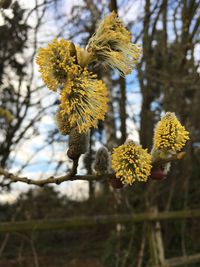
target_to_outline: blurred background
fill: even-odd
[[[187,155],[182,161],[173,163],[167,179],[160,181],[150,181],[146,183],[137,183],[119,190],[112,190],[106,182],[93,182],[81,181],[67,182],[57,186],[46,186],[42,188],[18,183],[14,184],[0,176],[0,222],[29,221],[39,219],[59,219],[75,216],[88,216],[120,214],[131,214],[149,211],[152,206],[161,211],[181,211],[187,209],[198,209],[200,196],[200,65],[200,0],[194,0],[37,0],[0,0],[0,107],[10,112],[14,119],[10,122],[0,116],[0,166],[20,175],[26,175],[31,178],[44,178],[50,175],[61,175],[70,169],[71,163],[66,155],[67,137],[60,134],[55,126],[54,115],[59,104],[57,95],[46,88],[41,79],[35,60],[38,49],[45,46],[56,37],[63,37],[84,47],[95,30],[100,19],[113,10],[117,12],[131,32],[133,42],[141,45],[143,49],[142,59],[133,72],[125,78],[119,76],[118,72],[99,66],[94,66],[94,72],[107,83],[110,95],[109,110],[104,123],[99,123],[98,128],[91,132],[89,152],[80,159],[79,174],[91,174],[95,153],[103,144],[110,150],[130,138],[151,150],[154,127],[162,114],[167,111],[175,112],[177,116],[190,133],[190,139],[185,150]],[[19,233],[0,233],[0,267],[139,267],[156,266],[157,262],[153,260],[149,226],[146,222],[135,224],[99,225],[73,230],[67,230]],[[200,228],[198,219],[165,221],[159,225],[159,235],[161,240],[157,254],[163,254],[167,259],[200,253]],[[178,262],[178,266],[200,266],[200,259],[197,263]]]

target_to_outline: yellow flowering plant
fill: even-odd
[[[155,163],[161,161],[161,164],[156,164],[152,170],[152,178],[159,180],[165,177],[169,171],[171,165],[170,160],[167,162],[162,162],[170,158],[174,157],[181,160],[184,155],[185,154],[181,152],[189,139],[189,133],[176,117],[174,113],[170,112],[166,112],[166,113],[157,124],[155,127],[153,141],[153,146],[151,154],[152,156],[152,163]]]
[[[55,91],[59,88],[61,97],[60,113],[64,121],[67,116],[70,127],[78,127],[80,133],[88,131],[92,127],[97,127],[98,120],[104,120],[107,109],[108,95],[105,84],[101,81],[97,80],[95,75],[87,70],[88,65],[94,61],[99,61],[116,69],[123,75],[130,73],[141,56],[141,49],[138,45],[131,43],[131,33],[124,27],[123,22],[118,18],[117,13],[113,12],[104,18],[97,29],[95,33],[89,40],[86,49],[80,47],[65,39],[56,39],[45,48],[40,48],[36,61],[39,66],[39,70],[43,80],[49,89]],[[61,117],[57,124],[60,125]],[[65,130],[61,133],[67,133]]]
[[[141,56],[142,51],[141,47],[131,42],[131,34],[124,26],[122,21],[118,17],[114,11],[102,21],[100,23],[94,35],[90,39],[87,46],[87,50],[90,54],[91,59],[100,61],[109,66],[113,68],[118,70],[122,76],[129,74],[135,66]]]
[[[129,142],[122,145],[114,149],[112,155],[112,166],[116,173],[116,178],[118,178],[124,183],[131,185],[135,180],[142,181],[147,181],[149,177],[156,180],[161,180],[165,178],[170,168],[170,161],[174,159],[180,159],[184,156],[181,152],[189,138],[189,133],[181,124],[173,112],[167,112],[161,119],[157,124],[155,128],[153,140],[154,142],[153,146],[152,153],[150,154],[140,146],[135,145],[133,142]]]
[[[95,33],[90,39],[85,49],[80,47],[65,39],[56,39],[45,48],[40,48],[36,61],[39,66],[39,70],[43,80],[49,89],[55,91],[60,88],[60,114],[63,118],[57,116],[57,124],[60,129],[61,121],[65,121],[67,116],[69,125],[71,128],[77,127],[79,132],[86,132],[92,127],[97,127],[98,120],[104,120],[107,109],[108,97],[108,93],[105,84],[101,81],[97,79],[96,75],[88,71],[88,65],[94,61],[99,61],[116,69],[123,75],[130,73],[139,59],[141,54],[141,49],[138,45],[131,43],[131,33],[125,27],[114,11],[104,18],[97,29]],[[64,130],[61,134],[68,134],[68,131]]]
[[[172,153],[174,152],[175,153],[181,151],[184,146],[185,146],[186,142],[189,138],[189,133],[185,129],[185,127],[181,125],[174,113],[170,112],[167,112],[157,124],[155,128],[154,137],[154,142],[153,149],[156,150],[160,150],[167,151]]]
[[[76,72],[73,72],[73,79],[68,79],[61,93],[60,103],[61,113],[62,116],[67,116],[69,119],[70,128],[71,127],[77,126],[80,133],[88,131],[89,128],[93,127],[97,127],[98,120],[104,120],[105,112],[107,111],[108,93],[105,84],[101,80],[97,80],[95,75],[91,73],[86,69],[79,68]]]
[[[113,150],[112,159],[112,166],[113,168],[116,172],[116,177],[120,179],[122,183],[132,185],[135,180],[146,182],[150,174],[151,168],[151,156],[147,151],[147,150],[142,148],[141,146],[137,145],[132,142],[128,142],[118,147]]]
[[[39,71],[44,82],[49,89],[60,94],[60,103],[55,116],[55,121],[61,134],[69,136],[68,140],[69,148],[67,152],[68,157],[73,161],[72,167],[68,174],[56,178],[51,176],[46,179],[30,179],[26,177],[20,177],[0,168],[0,174],[10,179],[15,182],[20,181],[29,184],[33,184],[41,186],[52,183],[60,184],[65,181],[80,180],[89,180],[106,179],[113,188],[122,188],[125,184],[132,185],[137,181],[142,182],[147,182],[149,178],[159,180],[165,178],[170,166],[171,161],[182,159],[184,155],[183,149],[189,139],[189,133],[172,112],[167,112],[156,125],[153,140],[153,147],[151,153],[139,145],[136,145],[133,141],[129,141],[113,149],[112,156],[106,148],[100,148],[96,154],[93,166],[93,174],[89,175],[76,175],[80,156],[88,151],[88,146],[90,138],[90,129],[98,126],[98,120],[104,120],[108,109],[108,92],[106,86],[103,81],[97,79],[97,75],[91,72],[92,63],[99,62],[103,64],[119,71],[120,75],[124,76],[130,73],[140,59],[142,52],[141,47],[131,42],[131,34],[125,27],[122,21],[114,11],[101,21],[98,26],[96,31],[89,40],[85,48],[81,48],[70,41],[63,39],[55,39],[44,48],[40,48],[37,56],[36,61],[39,66]],[[0,117],[10,123],[13,118],[12,114],[7,110],[0,108]]]
[[[56,39],[45,48],[40,48],[36,61],[43,80],[49,89],[54,91],[58,91],[60,95],[60,104],[55,117],[56,124],[61,134],[65,135],[69,135],[69,145],[68,156],[75,161],[83,153],[85,153],[90,129],[97,127],[99,120],[104,120],[108,107],[108,93],[105,85],[103,81],[97,79],[97,75],[91,72],[88,68],[90,64],[97,61],[103,64],[119,71],[120,75],[125,76],[131,72],[140,58],[142,53],[141,47],[131,42],[131,34],[125,27],[122,21],[114,11],[101,21],[98,26],[96,31],[89,40],[85,48],[82,48],[65,39]],[[170,156],[178,155],[185,145],[189,138],[189,134],[181,124],[173,113],[167,112],[164,117],[160,120],[155,128],[152,153],[130,141],[114,149],[112,155],[112,169],[115,173],[115,178],[111,177],[112,182],[116,187],[121,188],[122,183],[131,185],[136,181],[146,182],[150,176],[154,179],[162,179],[169,168]],[[107,152],[103,159],[108,157],[108,161],[106,165],[106,170],[111,170],[110,161],[110,154]],[[117,184],[113,183],[113,179],[117,179],[121,184]],[[158,164],[159,159],[163,161]]]
[[[36,62],[39,66],[39,70],[41,73],[42,78],[45,83],[50,90],[56,91],[60,86],[64,85],[67,80],[69,70],[71,70],[71,68],[76,69],[76,63],[75,65],[76,57],[75,58],[76,53],[73,43],[63,39],[59,40],[55,38],[53,42],[48,44],[47,48],[40,48],[36,59]]]
[[[161,119],[157,124],[155,127],[154,133],[152,153],[152,160],[155,161],[159,158],[164,159],[171,156],[175,155],[179,152],[181,152],[189,138],[189,133],[181,124],[173,112],[167,112]],[[169,164],[164,166],[166,171],[167,173],[169,169]]]

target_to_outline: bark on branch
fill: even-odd
[[[77,159],[73,161],[73,165],[71,171],[68,173],[62,176],[58,177],[51,176],[47,178],[43,179],[31,179],[27,177],[21,177],[10,172],[0,167],[0,176],[4,176],[3,177],[8,179],[13,182],[22,182],[28,184],[36,185],[41,187],[47,184],[60,184],[67,181],[81,180],[90,181],[101,181],[110,179],[115,177],[115,174],[111,173],[112,174],[98,175],[76,175],[77,171],[78,163],[78,159]],[[165,164],[165,163],[174,161],[179,160],[183,158],[185,154],[184,152],[180,152],[180,153],[168,158],[164,159],[158,159],[154,162],[151,164],[154,166]]]

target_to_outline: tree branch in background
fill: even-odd
[[[24,221],[10,222],[0,223],[0,233],[11,232],[17,232],[40,231],[55,230],[72,229],[76,229],[84,227],[90,227],[100,225],[110,225],[120,223],[129,224],[136,223],[149,222],[173,220],[191,219],[200,218],[200,210],[186,210],[178,211],[162,212],[155,214],[150,212],[131,214],[116,214],[108,215],[88,216],[84,216],[72,217],[67,219],[41,220]]]

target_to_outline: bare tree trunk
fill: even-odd
[[[119,81],[120,83],[120,98],[119,102],[120,108],[120,120],[121,124],[120,126],[121,138],[120,142],[122,145],[125,141],[127,137],[127,133],[126,120],[127,116],[126,111],[126,80],[122,77],[121,76]]]
[[[106,145],[110,151],[113,147],[117,146],[118,141],[117,143],[116,131],[116,127],[114,115],[113,101],[112,90],[112,82],[110,76],[105,74],[102,78],[106,85],[108,89],[109,93],[109,97],[108,110],[105,121],[105,125],[106,137]]]
[[[143,59],[141,62],[138,66],[138,76],[139,78],[142,95],[143,100],[142,101],[142,106],[140,116],[141,114],[140,133],[140,141],[143,146],[150,149],[151,145],[152,145],[153,127],[154,122],[153,121],[153,114],[151,110],[151,104],[153,100],[153,91],[151,87],[151,84],[148,78],[147,74],[150,69],[151,65],[151,50],[149,34],[150,14],[150,0],[147,0],[145,6],[145,14],[143,28],[144,26],[143,43],[143,57],[145,61],[146,67],[145,72],[142,71]]]

